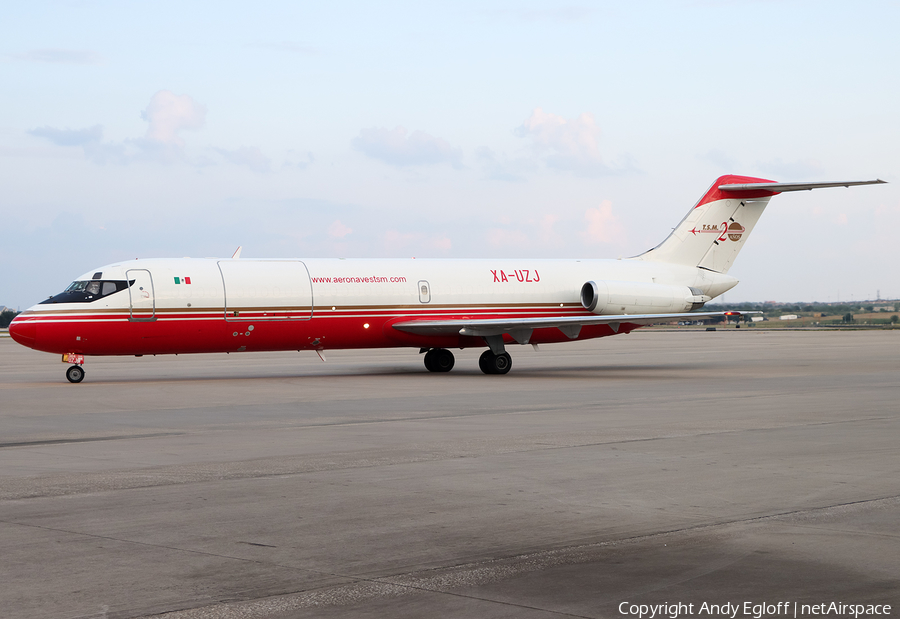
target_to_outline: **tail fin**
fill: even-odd
[[[826,183],[779,183],[763,179],[731,175],[726,175],[718,178],[709,189],[667,238],[660,245],[638,256],[638,259],[701,267],[716,272],[727,273],[772,196],[782,192],[814,189],[818,188],[885,183],[881,180]]]

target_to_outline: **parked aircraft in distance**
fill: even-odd
[[[582,340],[629,332],[643,325],[729,314],[729,312],[693,312],[739,283],[727,273],[772,196],[782,192],[884,183],[880,180],[814,183],[782,183],[756,178],[728,175],[718,178],[661,245],[632,258],[613,260],[492,259],[488,260],[372,260],[354,259],[252,260],[239,258],[240,248],[231,259],[143,259],[102,266],[77,278],[66,290],[24,311],[10,325],[10,336],[22,346],[63,355],[69,382],[81,382],[85,356],[303,350],[325,351],[331,349],[417,347],[429,372],[447,372],[455,366],[451,348],[486,348],[478,362],[485,374],[506,374],[512,367],[507,345]]]

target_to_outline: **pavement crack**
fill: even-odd
[[[333,573],[272,562],[206,551],[161,544],[157,544],[106,535],[102,535],[34,524],[0,519],[0,523],[16,526],[28,527],[42,530],[86,537],[93,539],[104,540],[126,544],[133,544],[146,547],[162,549],[244,562],[306,572],[322,576],[336,576]],[[260,546],[263,544],[254,544],[246,542],[236,542],[253,545]]]
[[[88,437],[50,439],[26,441],[4,442],[0,444],[0,449],[19,447],[29,447],[55,445],[122,440],[152,438],[179,436],[184,432],[159,432],[157,433],[151,433],[124,435],[119,435]]]

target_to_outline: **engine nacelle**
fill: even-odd
[[[596,314],[653,314],[686,312],[703,306],[710,298],[696,288],[652,283],[613,281],[589,281],[584,284],[581,290],[581,300],[584,308]]]

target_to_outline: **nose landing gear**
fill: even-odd
[[[79,365],[71,365],[66,371],[66,377],[69,382],[74,383],[80,383],[84,379],[85,373],[83,368]]]

